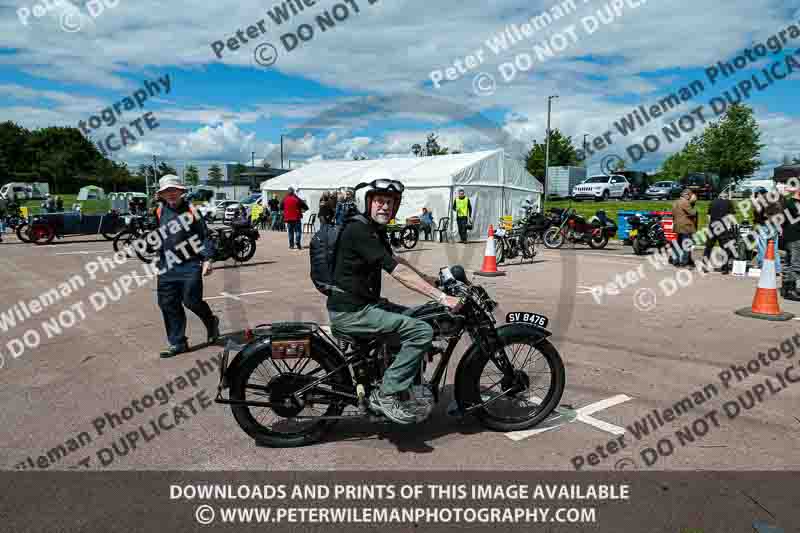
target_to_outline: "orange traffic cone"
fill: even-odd
[[[488,236],[483,264],[481,270],[474,272],[475,275],[486,276],[506,276],[505,272],[500,272],[497,270],[496,253],[494,239],[494,233],[493,226],[489,225]]]
[[[781,312],[778,301],[778,293],[776,285],[776,277],[774,247],[774,241],[770,240],[767,244],[767,250],[765,256],[757,289],[752,304],[751,308],[745,308],[735,311],[737,315],[754,318],[758,318],[775,321],[785,321],[794,318],[793,314],[785,312]]]

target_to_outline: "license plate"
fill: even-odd
[[[513,312],[507,314],[506,321],[508,323],[515,323],[520,322],[529,323],[537,326],[543,328],[547,327],[549,320],[547,317],[535,313],[519,312]]]
[[[634,229],[629,232],[629,234],[631,238],[636,236],[638,232],[639,231]]]

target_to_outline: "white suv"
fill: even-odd
[[[610,176],[602,175],[596,175],[589,178],[574,187],[572,193],[573,200],[591,199],[600,200],[607,200],[610,198],[619,198],[625,200],[629,198],[631,185],[624,176],[611,174]]]

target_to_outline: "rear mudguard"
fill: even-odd
[[[481,354],[480,346],[474,342],[467,350],[462,357],[456,370],[454,382],[455,398],[460,411],[464,412],[469,407],[468,403],[470,382],[469,378],[472,367],[479,358]],[[497,328],[498,335],[520,333],[525,333],[534,338],[534,344],[537,344],[553,334],[549,331],[532,324],[522,323],[508,323]]]
[[[231,378],[238,373],[246,361],[251,357],[260,357],[264,350],[268,350],[271,357],[271,351],[272,347],[270,334],[252,341],[239,351],[231,361],[224,373],[224,382],[231,383]],[[337,367],[344,363],[344,359],[338,350],[325,339],[318,335],[313,335],[311,349],[315,352],[322,352],[334,361]],[[341,370],[352,382],[352,376],[348,367]]]

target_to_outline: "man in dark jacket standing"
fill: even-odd
[[[695,208],[696,196],[691,190],[687,188],[682,193],[679,199],[674,202],[673,207],[673,220],[674,232],[678,235],[677,243],[680,250],[679,256],[675,262],[675,266],[682,267],[686,266],[691,267],[695,266],[691,251],[687,250],[688,245],[687,241],[691,240],[693,235],[697,230],[698,213]]]
[[[212,273],[213,246],[209,239],[207,227],[201,215],[195,211],[183,195],[188,191],[176,175],[165,175],[159,181],[157,216],[161,243],[158,261],[159,271],[157,288],[158,302],[164,319],[169,347],[160,353],[161,358],[168,358],[189,350],[186,334],[186,316],[184,306],[197,315],[206,326],[208,342],[215,342],[219,336],[219,321],[203,298],[203,277]]]
[[[800,221],[800,189],[795,188],[786,190],[793,194],[786,200],[786,215],[783,226],[783,234],[785,246],[789,259],[788,265],[784,272],[781,294],[786,299],[794,301],[800,301],[800,293],[797,289],[797,282],[800,277]],[[778,260],[777,249],[773,248],[776,255],[776,260]]]
[[[730,241],[734,239],[734,235],[732,235],[732,228],[725,226],[725,220],[728,215],[734,215],[735,213],[733,202],[727,198],[726,194],[720,194],[711,204],[709,210],[710,221],[709,228],[711,235],[706,242],[705,246],[704,255],[705,261],[709,261],[713,248],[718,242],[723,251],[725,259],[724,265],[719,269],[722,274],[729,274],[731,266],[731,258],[726,247]],[[724,227],[724,231],[720,228]]]
[[[284,215],[284,220],[287,226],[290,250],[296,249],[301,251],[302,247],[301,243],[302,233],[302,219],[303,211],[309,209],[305,202],[296,195],[294,187],[288,187],[288,194],[284,199],[282,203],[282,208]]]
[[[467,243],[467,234],[469,222],[472,216],[472,209],[470,200],[465,196],[465,192],[463,188],[459,188],[458,192],[458,196],[453,203],[452,210],[456,212],[456,219],[461,243]]]

